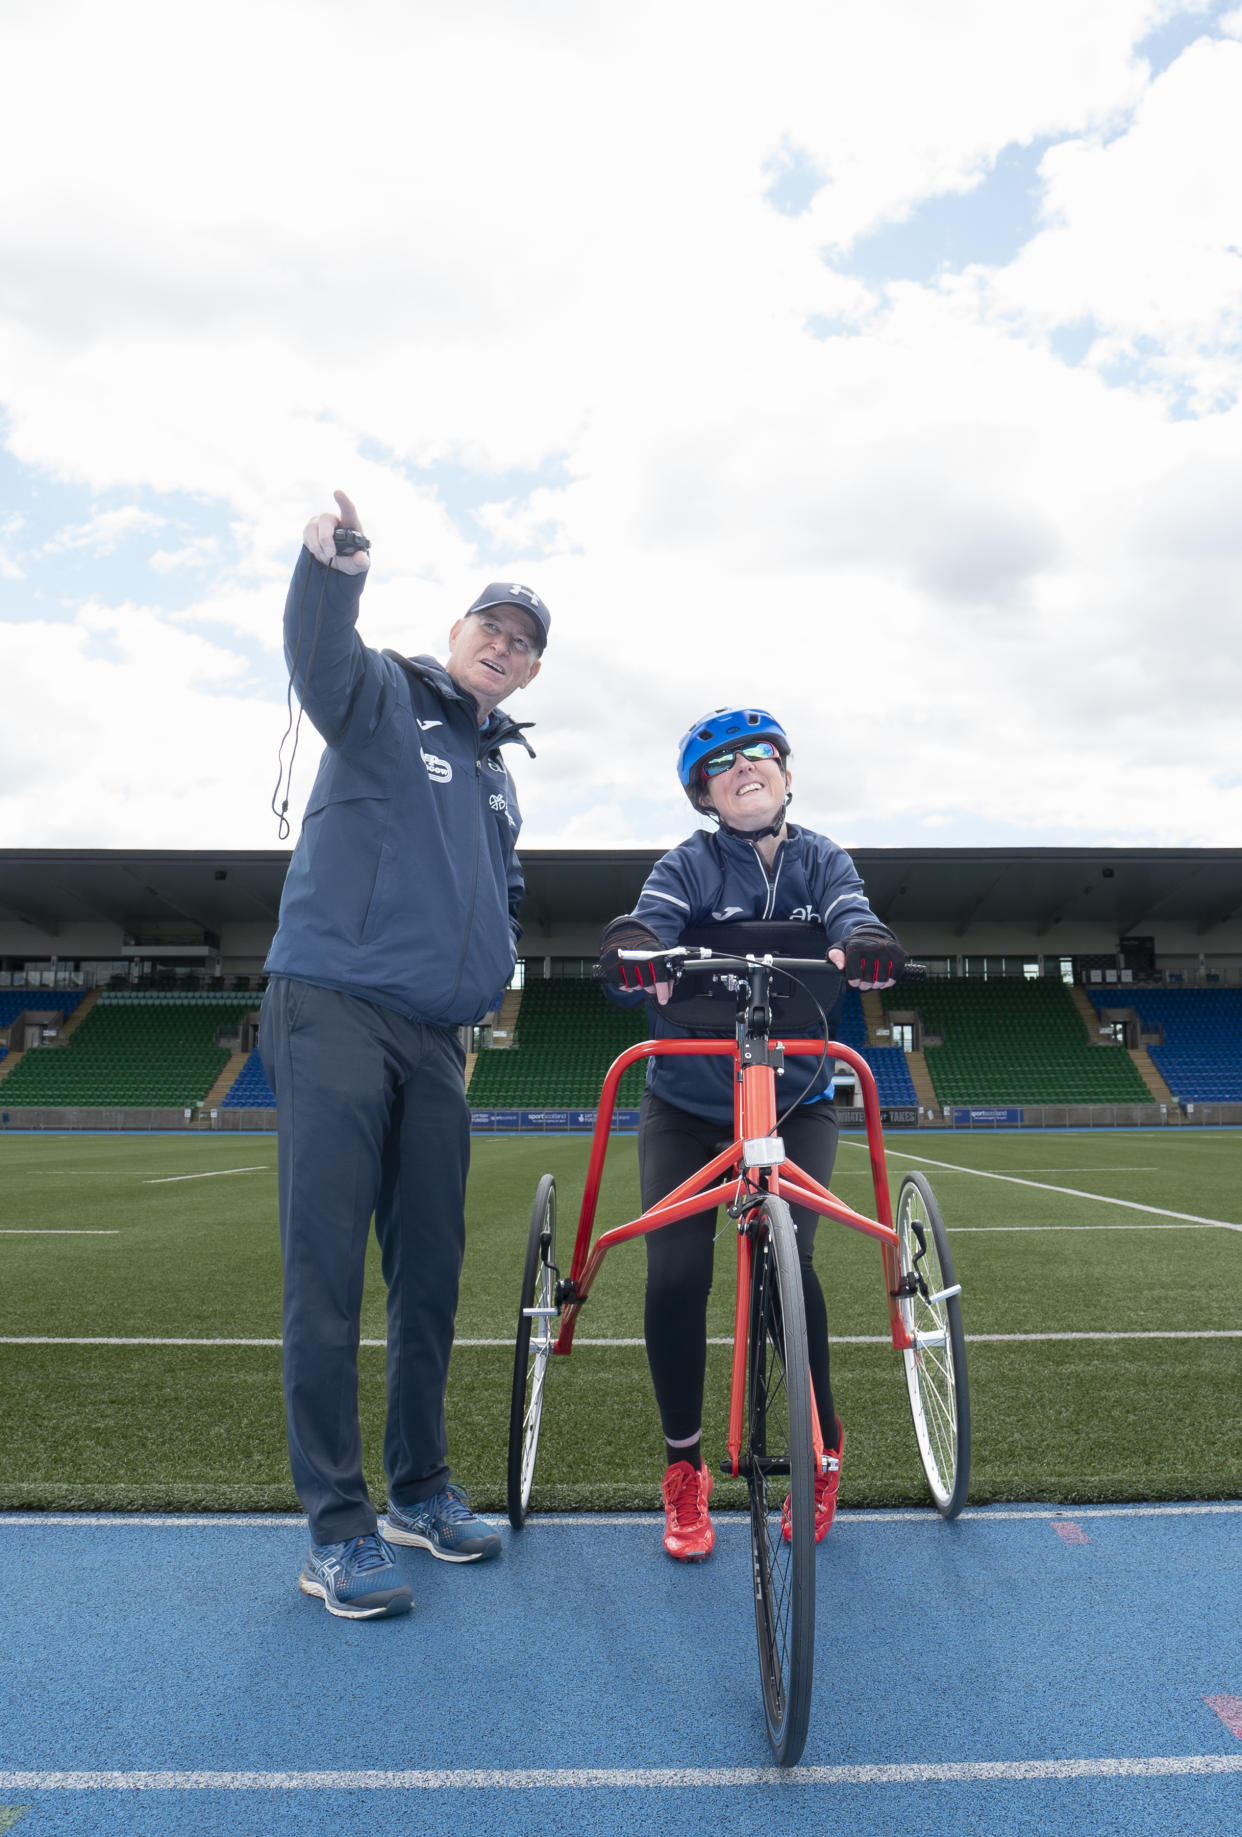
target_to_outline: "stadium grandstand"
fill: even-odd
[[[834,1032],[869,1064],[888,1120],[931,1127],[1242,1122],[1242,851],[1219,849],[853,849],[874,906],[928,969],[927,982],[844,998]],[[272,1128],[274,1101],[255,1049],[264,960],[274,927],[289,852],[0,850],[0,1127]],[[591,1118],[608,1064],[645,1031],[644,1013],[610,1006],[591,981],[596,939],[606,919],[630,908],[659,850],[528,850],[522,855],[527,882],[521,962],[501,1006],[466,1038],[469,1096],[477,1128],[583,1126]],[[625,1073],[618,1099],[624,1122],[632,1122],[643,1084],[641,1064]],[[858,1119],[853,1074],[842,1064],[835,1097],[845,1122]]]

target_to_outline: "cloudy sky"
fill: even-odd
[[[690,825],[672,767],[677,735],[707,708],[744,701],[773,709],[795,741],[795,815],[850,845],[1236,844],[1242,828],[1242,406],[1242,6],[1177,0],[770,0],[490,0],[216,1],[8,0],[0,16],[0,691],[0,846],[269,846],[279,842],[269,806],[285,717],[279,615],[304,521],[346,488],[375,544],[361,627],[369,643],[443,654],[449,625],[487,579],[527,581],[551,606],[554,632],[541,677],[511,705],[536,728],[537,761],[518,766],[528,844],[671,843]],[[301,811],[318,745],[304,732],[290,808]]]

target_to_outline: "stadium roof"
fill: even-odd
[[[978,926],[1021,924],[1042,937],[1063,921],[1105,924],[1119,936],[1147,933],[1164,924],[1187,926],[1211,945],[1213,932],[1242,919],[1242,848],[925,848],[852,850],[875,908],[895,927],[915,922],[934,926],[949,939],[964,939]],[[289,850],[158,850],[0,849],[0,919],[25,921],[54,936],[64,925],[103,920],[119,923],[180,919],[217,933],[231,922],[276,921]],[[663,850],[653,848],[604,850],[531,848],[521,851],[528,891],[522,919],[531,926],[595,923],[631,908],[649,868]]]

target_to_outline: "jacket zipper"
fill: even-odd
[[[476,906],[481,829],[480,783],[482,766],[482,755],[479,740],[482,731],[475,722],[475,769],[476,787],[473,800],[475,821],[471,888],[463,934],[463,942],[453,986],[443,1006],[444,1010],[451,1007],[458,993],[469,948]]]
[[[474,737],[475,771],[474,813],[475,817],[471,888],[463,933],[463,940],[452,988],[441,1005],[442,1013],[451,1007],[458,994],[468,954],[477,903],[478,874],[482,827],[481,790],[480,784],[483,760],[482,733],[474,714],[461,697],[447,700],[438,687],[429,685],[436,700],[451,718],[453,708],[459,709],[468,722]],[[506,717],[488,743],[488,751],[498,747],[511,735],[520,738],[520,728]],[[406,660],[393,651],[385,653],[404,669],[409,681],[411,711],[417,720],[418,706],[414,689],[415,672],[405,668]]]
[[[768,920],[772,915],[785,845],[783,841],[778,847],[774,860],[774,872],[770,878],[758,847],[755,843],[750,844],[755,854],[767,891],[765,906],[761,917]]]

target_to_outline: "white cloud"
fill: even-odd
[[[12,845],[132,845],[185,846],[189,835],[203,845],[238,845],[238,831],[258,845],[259,826],[245,813],[261,805],[265,786],[254,782],[258,766],[252,741],[255,705],[235,692],[245,667],[234,654],[193,635],[178,633],[149,606],[105,608],[87,604],[73,623],[0,624],[0,680],[27,717],[6,732],[4,769],[0,774],[0,826]],[[270,778],[275,780],[273,737]]]
[[[74,744],[52,743],[17,701],[7,744],[38,768],[0,798],[12,840],[271,843],[284,586],[306,516],[349,488],[376,547],[361,625],[371,643],[442,654],[448,627],[484,581],[512,568],[549,601],[554,627],[545,670],[514,711],[537,720],[538,761],[517,764],[530,841],[652,841],[684,833],[689,813],[671,772],[677,734],[708,706],[757,701],[786,717],[797,748],[797,814],[855,840],[897,840],[941,823],[1139,840],[1227,841],[1236,834],[1237,794],[1219,786],[1232,757],[1236,349],[1237,44],[1204,37],[1154,81],[1136,46],[1179,8],[1152,0],[833,7],[797,0],[758,16],[750,5],[390,4],[365,0],[343,21],[323,0],[215,7],[209,32],[184,8],[55,0],[0,25],[6,68],[56,69],[56,84],[11,85],[0,127],[0,156],[24,178],[0,197],[0,369],[6,444],[28,480],[78,492],[61,553],[134,555],[132,584],[69,607],[68,623],[0,622],[0,665],[33,675],[39,656],[66,671]],[[942,191],[970,192],[1006,147],[1046,140],[1044,227],[1008,267],[880,288],[830,270],[822,257]],[[829,179],[802,215],[781,215],[764,198],[780,149],[796,148]],[[1076,370],[1048,348],[1055,328],[1091,319],[1097,344]],[[1180,637],[1190,611],[1216,648],[1211,686]],[[554,461],[567,481],[515,494],[510,476]],[[28,531],[3,538],[0,573],[27,568]],[[188,498],[218,512],[210,531],[190,527],[175,506]],[[459,483],[440,498],[418,469],[439,465]],[[812,318],[845,322],[853,335],[809,337]]]
[[[954,5],[843,9],[831,14],[812,3],[800,12],[797,27],[758,64],[780,106],[788,135],[828,174],[830,182],[811,207],[811,227],[842,247],[885,220],[900,219],[917,202],[936,193],[970,190],[1006,145],[1088,129],[1099,131],[1123,118],[1142,93],[1146,70],[1133,48],[1145,30],[1175,7],[1146,0],[1097,0],[1088,8],[1073,0],[1050,0],[1039,8],[993,0],[958,0]]]
[[[117,510],[102,512],[83,523],[62,528],[43,545],[43,553],[50,554],[70,550],[86,550],[97,556],[112,555],[119,543],[131,536],[155,531],[163,526],[164,518],[133,506],[128,506]]]
[[[199,567],[212,561],[219,553],[219,542],[210,536],[194,540],[175,550],[157,550],[151,553],[148,559],[150,567],[158,573],[170,573],[183,568]]]
[[[997,306],[1040,326],[1090,319],[1100,332],[1089,361],[1103,372],[1128,358],[1166,386],[1189,385],[1197,406],[1206,410],[1237,398],[1242,352],[1242,246],[1238,210],[1239,96],[1242,92],[1242,45],[1204,39],[1185,52],[1143,97],[1126,132],[1107,142],[1070,139],[1045,154],[1047,227],[993,283]]]

